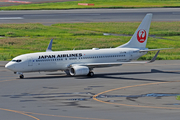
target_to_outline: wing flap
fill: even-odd
[[[159,49],[151,49],[139,50],[139,52],[143,52],[156,51],[169,49],[174,49],[172,48],[163,48]]]

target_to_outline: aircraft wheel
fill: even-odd
[[[21,75],[19,76],[21,80],[22,79],[24,78],[24,75]]]
[[[92,77],[93,75],[94,77],[94,73],[93,72],[89,72],[88,76]]]

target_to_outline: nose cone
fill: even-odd
[[[15,67],[15,65],[11,62],[10,62],[6,64],[5,67],[6,68],[10,70],[14,71]]]
[[[5,68],[7,68],[7,70],[9,66],[8,63],[5,65]]]

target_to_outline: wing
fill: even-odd
[[[162,48],[158,49],[151,49],[139,50],[139,52],[143,52],[156,51],[169,49],[174,49],[172,48]]]
[[[117,66],[124,64],[143,64],[150,63],[155,61],[158,55],[160,50],[158,50],[158,51],[153,58],[149,61],[141,61],[127,62],[118,62],[104,63],[87,63],[77,64],[73,64],[69,65],[69,67],[78,66],[86,66],[90,68],[104,67],[108,67]]]

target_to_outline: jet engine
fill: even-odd
[[[71,68],[70,67],[69,73],[70,71],[70,75],[74,76],[79,75],[88,75],[89,73],[90,72],[88,67],[84,66],[75,66]]]

